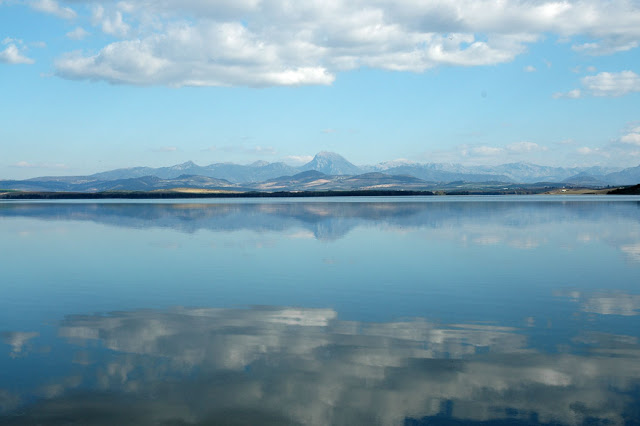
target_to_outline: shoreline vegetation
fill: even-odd
[[[317,191],[285,191],[265,192],[251,191],[245,192],[188,188],[180,188],[169,190],[141,191],[70,192],[50,192],[32,191],[0,190],[0,200],[64,200],[93,199],[173,199],[206,198],[278,198],[289,197],[293,198],[314,197],[395,196],[435,196],[458,195],[532,195],[536,194],[555,195],[640,195],[640,184],[632,186],[603,189],[580,188],[562,189],[555,189],[551,191],[538,191],[530,189],[514,190],[469,190],[431,191],[409,190],[339,190]]]

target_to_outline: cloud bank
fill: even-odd
[[[575,50],[591,54],[613,53],[636,48],[640,39],[640,11],[629,0],[597,1],[533,2],[517,0],[498,2],[469,0],[420,2],[413,0],[392,1],[336,0],[329,4],[320,1],[292,2],[281,0],[252,0],[212,2],[201,0],[139,0],[114,3],[81,2],[92,8],[92,24],[99,30],[115,39],[98,51],[68,53],[55,62],[56,73],[64,78],[100,80],[122,84],[184,86],[283,86],[332,84],[339,72],[366,67],[386,70],[420,72],[439,66],[474,66],[493,65],[511,61],[526,50],[528,45],[550,34],[565,38],[579,36],[588,42],[574,46]],[[35,8],[70,19],[76,13],[50,0],[42,0],[30,4]]]

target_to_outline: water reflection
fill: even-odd
[[[0,203],[0,218],[23,217],[50,220],[90,221],[113,226],[137,228],[167,228],[190,233],[203,229],[218,231],[250,230],[257,231],[279,231],[302,228],[316,238],[327,240],[342,238],[355,227],[371,224],[382,225],[405,230],[420,228],[447,229],[477,225],[494,227],[477,235],[471,234],[467,240],[481,244],[492,244],[505,240],[505,234],[500,232],[497,225],[511,231],[550,223],[567,224],[578,222],[596,222],[608,217],[629,222],[637,227],[640,223],[640,201],[633,199],[591,200],[587,198],[570,201],[540,197],[520,197],[499,199],[490,201],[474,198],[452,199],[456,202],[433,201],[433,198],[417,201],[402,199],[367,201],[348,199],[338,202],[314,201],[241,202],[221,203],[92,203]],[[538,244],[534,234],[519,238],[513,238],[513,245],[525,247]],[[589,240],[598,236],[585,233],[589,228],[584,228],[576,239]],[[632,253],[637,251],[637,238],[625,249]]]
[[[29,341],[40,334],[36,332],[5,332],[0,334],[0,338],[1,336],[3,342],[11,346],[12,349],[9,355],[13,358],[18,357],[23,355],[27,352],[26,350]]]
[[[89,424],[124,423],[147,424],[380,424],[391,425],[416,422],[444,422],[449,419],[467,423],[506,420],[514,422],[576,424],[605,422],[617,425],[639,420],[640,348],[636,337],[598,332],[581,332],[568,341],[564,352],[546,353],[532,347],[522,329],[482,324],[443,324],[417,319],[386,323],[369,323],[341,320],[333,309],[258,307],[247,309],[173,309],[165,311],[144,310],[100,315],[69,315],[58,328],[58,336],[72,346],[75,371],[37,387],[38,402],[21,407],[19,417],[11,414],[19,396],[0,391],[0,405],[5,411],[4,420],[11,424],[52,423],[60,422]]]
[[[0,218],[30,218],[48,221],[86,221],[112,226],[142,229],[164,228],[186,233],[194,233],[200,230],[219,232],[248,230],[256,232],[275,232],[293,239],[312,238],[324,241],[333,241],[343,238],[356,228],[373,226],[399,233],[421,230],[428,231],[428,238],[435,240],[452,240],[462,245],[489,246],[506,245],[519,250],[532,250],[549,244],[551,240],[561,235],[566,249],[572,250],[598,241],[616,248],[629,263],[640,263],[640,201],[633,199],[582,199],[563,201],[558,198],[537,196],[495,199],[457,199],[453,202],[433,201],[436,197],[415,201],[410,199],[378,201],[347,200],[338,202],[308,201],[177,203],[0,203]],[[598,226],[604,222],[620,224],[614,228],[603,228]],[[166,248],[178,248],[174,242],[165,242]],[[28,236],[34,233],[24,228],[20,235]],[[273,242],[260,240],[254,243],[263,246]]]
[[[557,291],[553,294],[559,297],[569,297],[572,301],[580,303],[582,312],[601,314],[599,315],[609,315],[632,316],[640,315],[640,295],[629,294],[617,291],[602,292],[591,294],[585,294],[576,290],[569,290],[565,291]]]
[[[3,254],[0,337],[0,424],[181,424],[226,423],[259,424],[451,424],[493,422],[531,424],[636,423],[640,420],[639,277],[640,208],[637,199],[584,198],[566,203],[560,198],[448,198],[446,203],[432,199],[373,200],[176,203],[0,203],[0,247]],[[69,313],[115,312],[110,314],[64,316]],[[219,307],[215,308],[166,308],[174,305]],[[303,306],[319,308],[285,308],[277,306]]]

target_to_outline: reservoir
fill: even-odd
[[[0,202],[0,424],[166,424],[419,425],[640,424],[640,197],[632,196],[539,196],[344,197],[336,198],[107,201]]]

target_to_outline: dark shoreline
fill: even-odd
[[[79,200],[114,199],[200,199],[223,198],[299,198],[322,197],[369,197],[392,196],[431,196],[454,195],[528,195],[540,193],[535,191],[442,191],[434,192],[430,191],[398,190],[354,190],[352,191],[294,191],[260,192],[216,193],[165,192],[157,191],[150,192],[138,191],[108,192],[87,193],[75,192],[16,192],[0,193],[0,200]]]
[[[16,191],[0,193],[0,200],[85,200],[108,199],[196,199],[219,198],[285,198],[332,197],[357,197],[364,196],[368,197],[387,196],[431,196],[454,195],[530,195],[543,193],[543,191],[528,190],[524,189],[518,190],[511,190],[501,191],[464,190],[458,191],[439,191],[393,190],[358,190],[336,191],[289,191],[267,192],[201,192],[151,191],[114,191],[90,193],[80,192],[28,192]],[[638,185],[630,187],[614,189],[606,193],[614,195],[619,194],[639,194]]]
[[[89,193],[73,192],[11,192],[0,194],[0,199],[11,200],[43,200],[50,199],[54,200],[111,199],[193,199],[216,198],[275,198],[292,197],[296,198],[311,197],[337,197],[370,196],[435,196],[435,192],[427,191],[385,191],[365,190],[363,191],[290,191],[268,192],[208,193],[189,192],[157,191],[150,192],[140,191],[106,192]]]

